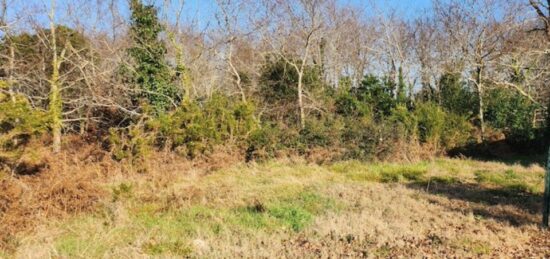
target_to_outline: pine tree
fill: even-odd
[[[159,35],[164,29],[158,18],[157,11],[153,5],[145,5],[139,0],[131,0],[131,25],[130,32],[133,43],[133,47],[129,48],[128,52],[135,62],[133,70],[132,81],[141,88],[139,98],[145,98],[154,109],[154,113],[158,115],[163,113],[179,102],[180,96],[176,88],[171,82],[172,75],[166,61],[165,57],[167,50],[163,42],[159,40]]]

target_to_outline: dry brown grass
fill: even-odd
[[[39,171],[34,171],[29,175],[4,175],[0,181],[0,205],[0,246],[9,250],[13,249],[18,245],[14,235],[27,231],[32,231],[35,226],[52,218],[63,218],[69,216],[92,211],[97,203],[105,196],[106,192],[97,183],[97,179],[102,178],[104,172],[108,169],[101,163],[93,165],[97,160],[93,159],[89,160],[95,148],[84,148],[78,155],[68,152],[57,155],[49,154],[47,149],[41,150],[41,157],[36,161],[49,165]]]
[[[94,147],[87,152],[68,151],[58,156],[47,170],[35,176],[4,177],[0,184],[5,191],[0,194],[0,232],[3,238],[4,256],[23,258],[68,257],[139,258],[152,256],[226,258],[241,257],[250,258],[417,257],[549,257],[550,239],[538,229],[538,215],[543,169],[536,165],[528,167],[491,162],[443,159],[414,163],[379,163],[343,162],[322,166],[310,164],[306,160],[325,161],[318,157],[307,159],[289,156],[281,160],[257,164],[240,164],[242,156],[228,156],[227,149],[211,155],[214,159],[190,162],[168,153],[156,153],[148,159],[149,173],[136,174],[128,164],[110,162],[105,154],[93,154]],[[525,185],[526,189],[507,189],[508,183],[502,179]]]

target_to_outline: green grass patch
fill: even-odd
[[[151,206],[146,206],[141,212],[137,214],[133,221],[147,230],[157,232],[170,237],[174,237],[181,236],[190,238],[196,235],[199,231],[204,232],[208,232],[213,234],[217,234],[221,231],[216,225],[217,222],[222,222],[227,216],[227,211],[224,209],[219,209],[202,206],[192,206],[174,211],[158,212],[151,210]]]
[[[533,184],[529,183],[527,177],[516,173],[512,170],[507,170],[503,172],[498,172],[482,170],[477,170],[479,171],[475,171],[475,179],[478,183],[487,184],[502,188],[503,191],[516,192],[526,192],[535,193],[537,188]]]
[[[64,234],[57,238],[54,245],[60,256],[72,258],[89,257],[96,258],[101,257],[108,252],[111,247],[123,244],[132,240],[135,233],[133,230],[126,228],[114,228],[109,230],[109,226],[105,223],[107,219],[94,215],[73,218],[71,221],[63,223]]]
[[[286,226],[290,227],[293,231],[298,232],[302,230],[312,222],[314,217],[311,213],[301,207],[284,205],[276,205],[269,208],[268,213],[271,216],[279,220],[279,222]]]
[[[142,249],[146,254],[154,256],[167,255],[180,256],[187,257],[191,255],[193,251],[189,244],[179,239],[174,240],[163,240],[161,241],[151,240],[145,243],[142,247]]]
[[[336,163],[329,167],[330,170],[344,175],[349,179],[355,181],[368,181],[389,183],[392,182],[416,182],[424,180],[424,176],[427,172],[428,168],[428,163],[406,164],[375,164],[369,165],[356,161],[349,161],[347,162],[342,162]]]
[[[393,167],[389,167],[385,168],[382,166],[380,176],[381,174],[380,182],[402,182],[409,181],[416,182],[422,180],[423,175],[427,173],[427,169],[417,166],[397,166]]]
[[[305,190],[297,194],[270,201],[264,204],[258,201],[246,207],[233,210],[233,218],[237,220],[236,222],[242,226],[248,228],[270,230],[279,229],[282,227],[287,227],[296,232],[301,231],[309,225],[310,225],[315,217],[329,211],[339,211],[343,206],[332,199],[322,196],[315,192],[309,190]]]
[[[517,174],[512,170],[508,170],[502,173],[503,172],[496,172],[483,170],[479,171],[480,170],[476,171],[475,172],[475,178],[477,182],[482,183],[489,183],[501,186],[507,185],[507,184],[521,180],[518,174]]]
[[[323,196],[312,190],[305,190],[295,193],[285,193],[276,198],[271,198],[264,203],[256,202],[250,205],[235,208],[225,207],[192,206],[174,211],[161,211],[153,204],[143,205],[136,209],[132,220],[135,224],[150,232],[154,232],[168,240],[173,240],[177,237],[183,237],[187,239],[195,238],[199,234],[218,235],[226,231],[244,234],[260,231],[269,232],[287,228],[297,232],[301,231],[313,222],[314,217],[329,211],[337,211],[343,207],[333,199]]]
[[[250,228],[255,230],[258,229],[268,229],[273,228],[276,224],[276,222],[265,214],[265,211],[260,210],[256,210],[249,207],[239,208],[233,210],[233,214],[229,222],[230,223],[238,225],[244,228]]]
[[[330,211],[339,211],[342,207],[342,205],[333,199],[320,194],[313,190],[305,190],[297,194],[297,195],[280,199],[280,204],[285,204],[289,206],[294,206],[299,207],[314,215],[319,215],[325,212]]]

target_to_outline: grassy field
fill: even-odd
[[[50,220],[44,220],[27,231],[19,232],[14,238],[12,249],[0,253],[0,257],[41,258],[53,257],[70,258],[129,258],[154,257],[255,258],[382,257],[421,257],[425,256],[446,257],[503,257],[548,256],[550,245],[547,235],[538,229],[540,203],[544,170],[539,165],[525,166],[467,160],[438,159],[433,161],[409,164],[370,164],[351,161],[322,166],[308,164],[302,161],[276,161],[259,164],[242,164],[207,172],[191,168],[161,173],[136,175],[115,175],[100,182],[105,193],[90,212],[76,213]]]

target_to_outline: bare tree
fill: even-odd
[[[379,36],[374,27],[374,23],[366,22],[360,19],[365,15],[361,8],[346,7],[340,8],[331,1],[327,6],[328,11],[325,28],[324,27],[321,45],[319,49],[319,62],[325,75],[325,79],[330,86],[337,87],[341,84],[340,80],[342,77],[349,78],[351,86],[357,87],[363,78],[374,55],[377,50],[373,48]]]
[[[273,26],[274,30],[270,31],[268,39],[269,43],[272,47],[274,53],[294,68],[298,76],[297,83],[297,100],[299,112],[299,126],[304,129],[306,117],[304,99],[304,74],[311,57],[314,45],[321,40],[321,30],[323,29],[322,8],[328,2],[325,0],[302,0],[296,1],[285,0],[276,2],[276,7],[267,5],[267,9],[275,10],[275,16],[277,24]]]
[[[14,79],[15,63],[15,49],[14,44],[11,38],[11,30],[7,20],[8,18],[8,4],[7,0],[2,0],[0,3],[0,29],[4,34],[4,42],[8,47],[7,64],[7,68],[4,70],[7,74],[7,83],[6,81],[8,92],[13,103],[16,101],[14,92],[13,87],[15,83]]]
[[[437,78],[440,74],[437,62],[436,55],[438,40],[438,36],[437,27],[432,19],[428,18],[418,18],[414,23],[414,37],[415,45],[414,49],[419,68],[419,74],[422,94],[425,99],[434,99],[439,102],[441,101],[439,89],[437,87]]]
[[[52,122],[51,123],[53,139],[53,143],[52,146],[55,153],[58,153],[61,149],[61,137],[63,124],[62,123],[62,106],[63,102],[61,94],[61,88],[60,75],[59,71],[65,57],[65,47],[58,55],[58,48],[56,36],[56,27],[55,14],[56,2],[55,0],[51,0],[49,17],[50,21],[50,42],[53,56],[52,61],[52,71],[50,79],[50,86],[49,109]]]
[[[235,45],[239,39],[244,34],[249,34],[252,32],[246,33],[240,32],[238,25],[240,17],[237,14],[242,13],[243,6],[247,2],[237,2],[229,0],[216,0],[221,13],[217,16],[218,24],[222,30],[219,32],[222,36],[222,44],[225,49],[222,59],[227,63],[229,72],[231,77],[238,89],[241,97],[241,101],[246,102],[247,100],[240,71],[236,66],[234,57]]]
[[[548,41],[550,42],[550,1],[548,0],[547,0],[545,4],[542,0],[529,0],[530,4],[537,14],[539,19],[540,20],[542,25],[533,29],[535,31],[543,31],[545,34]]]
[[[503,53],[503,42],[513,27],[515,16],[508,14],[501,18],[497,18],[496,10],[503,10],[503,2],[498,0],[485,0],[481,1],[465,0],[456,0],[445,3],[440,1],[436,2],[436,11],[438,15],[444,22],[444,29],[448,36],[449,40],[457,42],[461,51],[460,56],[459,63],[463,63],[469,71],[466,71],[467,79],[476,87],[478,98],[478,116],[480,127],[480,141],[483,141],[486,128],[484,115],[485,113],[485,103],[484,96],[486,88],[486,82],[491,80],[487,73],[491,63],[496,62]]]

